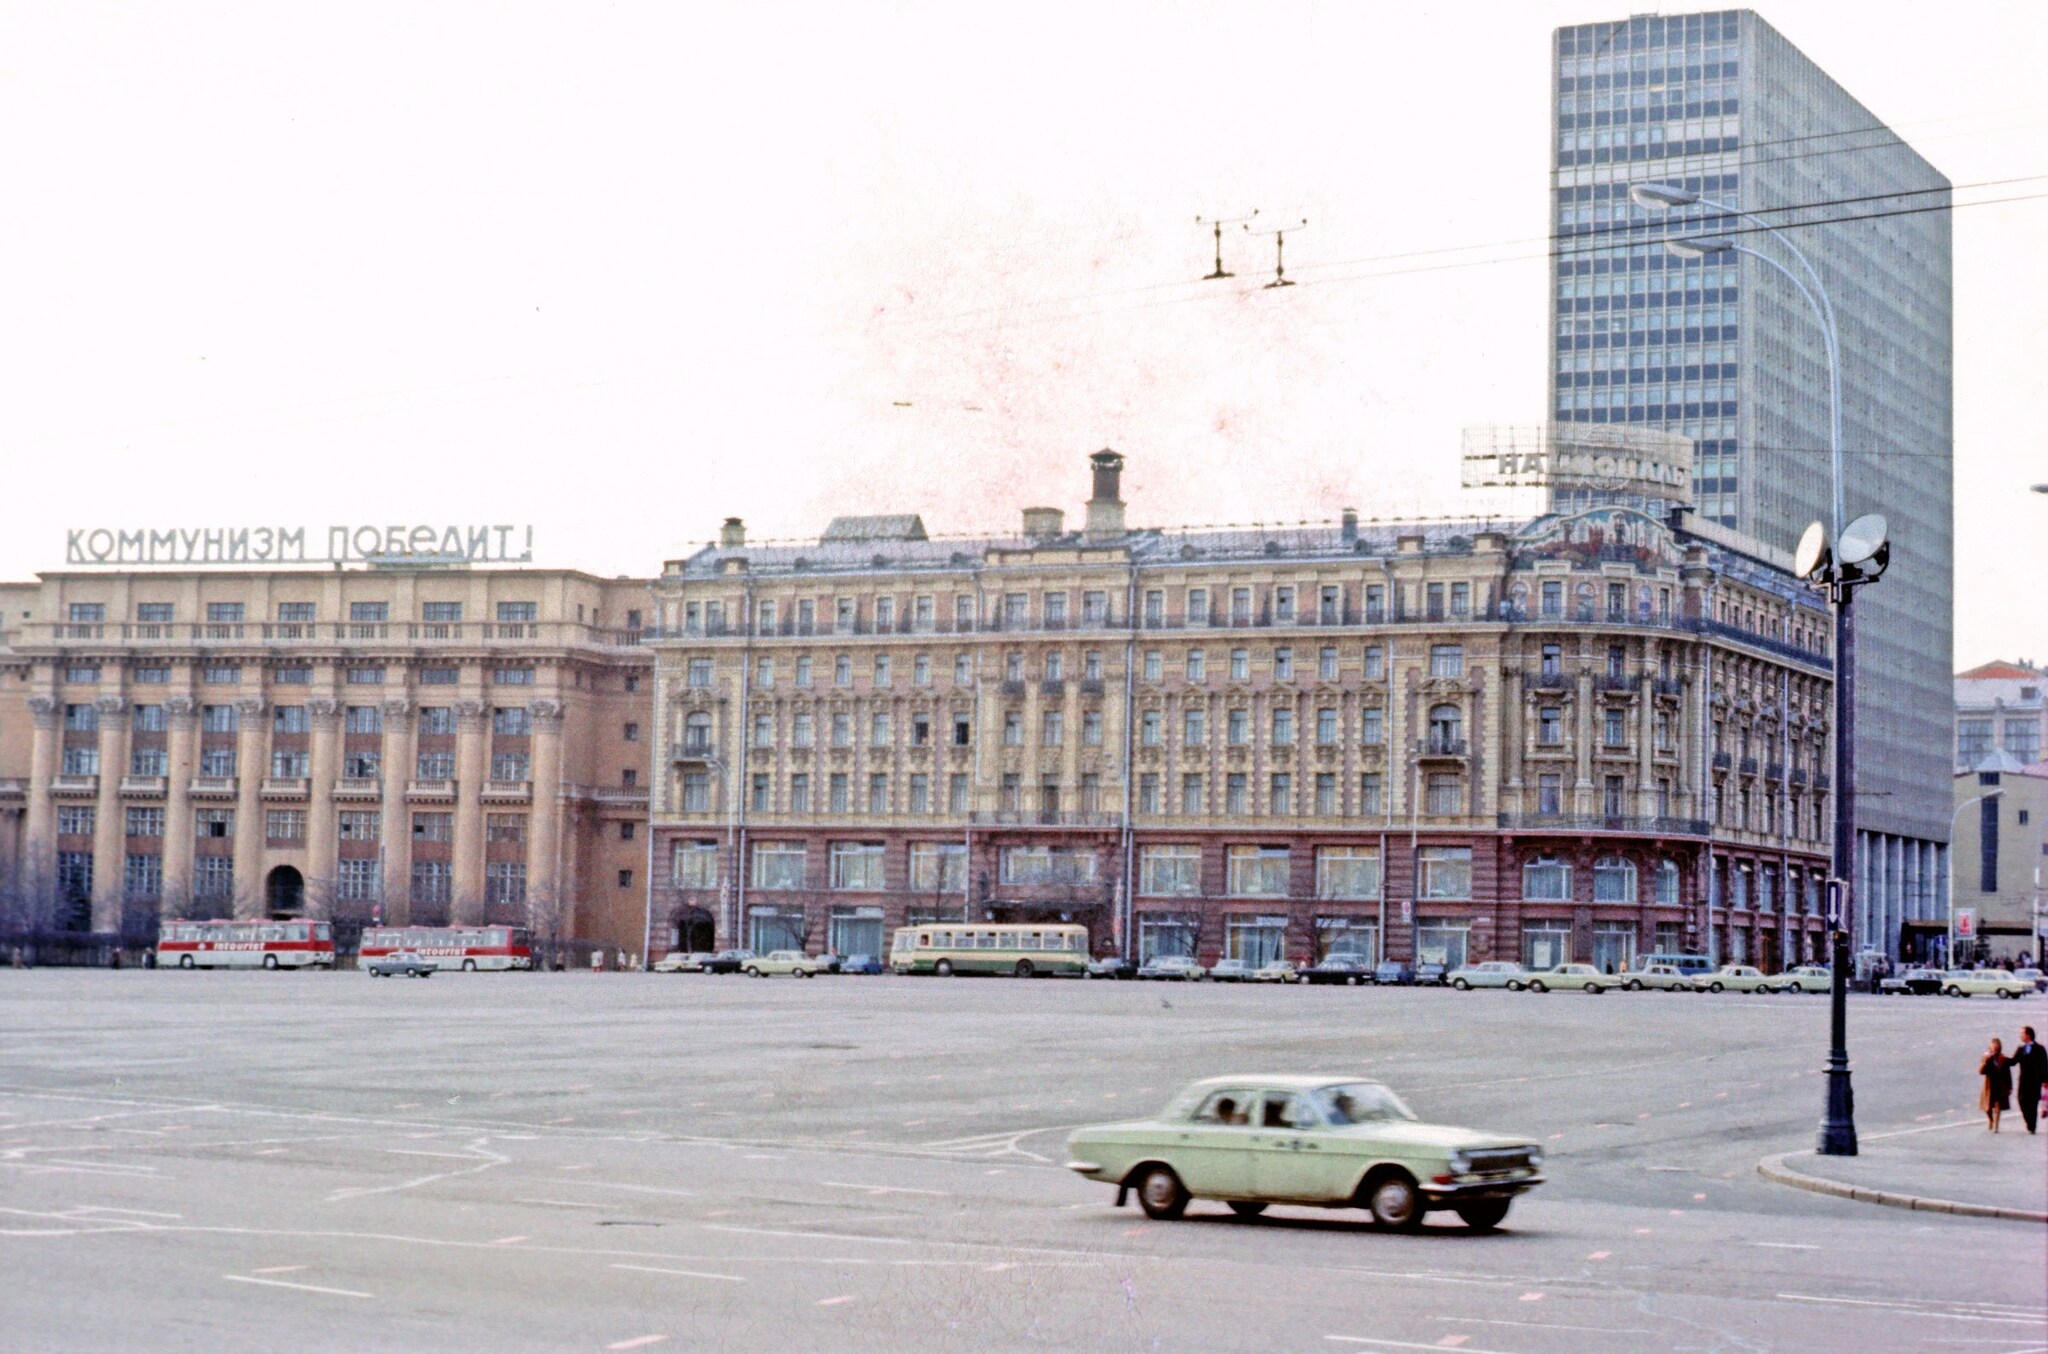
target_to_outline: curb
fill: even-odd
[[[1776,1183],[1816,1193],[1904,1209],[2041,1224],[2048,1224],[2048,1213],[2004,1207],[1945,1200],[1856,1186],[1795,1171],[1782,1164],[1788,1157],[1801,1154],[1788,1152],[1758,1160],[1757,1171],[1761,1176]]]

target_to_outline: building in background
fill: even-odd
[[[928,919],[1086,922],[1098,950],[1310,959],[1335,951],[1449,962],[1505,957],[1543,966],[1578,957],[1612,969],[1649,950],[1695,949],[1776,968],[1817,953],[1830,814],[1828,618],[1776,553],[1723,527],[1645,512],[1629,476],[1564,512],[1511,522],[1359,523],[1264,529],[1130,529],[1116,452],[1093,456],[1093,493],[1079,530],[1056,508],[1026,508],[1014,536],[931,540],[917,515],[836,519],[817,541],[759,545],[729,518],[718,543],[667,565],[656,583],[654,720],[662,763],[653,799],[652,946],[881,950],[892,927]]]
[[[1812,310],[1789,280],[1759,260],[1731,252],[1683,261],[1658,242],[1691,234],[1728,235],[1799,270],[1777,241],[1705,209],[1651,212],[1630,203],[1631,184],[1674,184],[1756,214],[1794,239],[1822,277],[1839,322],[1847,517],[1881,511],[1891,523],[1891,571],[1859,597],[1857,944],[1892,945],[1903,923],[1936,903],[1951,806],[1942,791],[1952,640],[1952,281],[1948,181],[1755,12],[1736,10],[1573,25],[1555,32],[1551,377],[1558,423],[1618,423],[1674,430],[1695,440],[1699,513],[1776,549],[1790,550],[1807,522],[1831,518],[1828,369],[1822,333]]]
[[[148,945],[159,917],[331,917],[344,949],[365,922],[528,925],[542,945],[591,944],[637,951],[643,910],[650,656],[636,641],[648,584],[557,570],[381,567],[334,571],[74,571],[0,588],[0,933],[96,933]]]
[[[1954,810],[1958,827],[1954,848],[1955,957],[1960,963],[1982,959],[2041,960],[2043,885],[2048,882],[2048,762],[2020,763],[2012,754],[1993,749],[1953,777]],[[1935,935],[1927,936],[1927,952],[1934,952]],[[1944,918],[1940,936],[1948,933],[1948,918]]]
[[[2048,702],[2042,695],[2048,684],[2048,674],[2025,662],[1995,661],[1959,674],[1954,678],[1955,768],[1959,771],[1972,770],[1992,752],[2003,752],[2023,766],[2040,760],[2048,743]]]

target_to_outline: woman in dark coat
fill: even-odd
[[[1983,1088],[1980,1094],[1980,1109],[1986,1111],[1989,1131],[1998,1132],[2002,1112],[2009,1107],[2012,1088],[2012,1075],[2009,1061],[2003,1054],[2001,1041],[1994,1036],[1991,1041],[1986,1055],[1980,1063],[1979,1071],[1983,1081]]]

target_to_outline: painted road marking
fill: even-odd
[[[1542,1322],[1534,1322],[1445,1315],[1435,1319],[1454,1324],[1490,1324],[1541,1330],[1545,1329],[1581,1332],[1631,1334],[1652,1334],[1656,1332],[1648,1328],[1612,1328]]]
[[[731,1282],[746,1282],[747,1280],[742,1276],[620,1263],[615,1263],[611,1267],[615,1269]]]
[[[667,1336],[658,1334],[652,1334],[611,1343],[604,1348],[610,1351],[620,1351],[636,1349],[666,1341]]]
[[[859,1242],[873,1244],[910,1245],[915,1243],[909,1240],[887,1237],[741,1227],[718,1224],[705,1224],[704,1230],[736,1234]],[[956,1243],[972,1245],[977,1243]]]
[[[1334,1334],[1327,1334],[1324,1338],[1329,1341],[1378,1347],[1421,1350],[1436,1350],[1446,1347],[1442,1342],[1424,1343]],[[1465,1347],[1465,1354],[1508,1354],[1504,1351]]]
[[[524,1198],[516,1198],[514,1202],[526,1204],[559,1207],[578,1209],[601,1210],[607,1206],[591,1203],[546,1199]]]
[[[77,1206],[72,1211],[78,1213],[112,1213],[172,1219],[181,1219],[184,1215],[177,1213],[163,1212],[107,1206]]]
[[[836,1188],[862,1190],[872,1194],[906,1194],[939,1197],[949,1197],[948,1192],[936,1190],[861,1184],[832,1181],[819,1181],[821,1185]]]
[[[854,1295],[840,1295],[820,1300],[814,1305],[823,1306],[833,1306],[855,1301]]]
[[[529,1240],[530,1236],[516,1235],[496,1239],[488,1244],[497,1245],[509,1245]]]
[[[254,1274],[271,1274],[295,1272],[302,1271],[308,1267],[304,1265],[282,1265],[261,1268],[251,1271]]]
[[[2039,1313],[2028,1315],[1992,1315],[1966,1312],[1933,1310],[1907,1303],[1832,1297],[1791,1293],[1775,1294],[1779,1299],[1834,1305],[1848,1305],[1877,1308],[1896,1311],[1902,1314],[1950,1320],[2039,1325]]]
[[[367,1299],[375,1297],[371,1293],[297,1283],[281,1280],[239,1275],[222,1275],[225,1280],[250,1284],[261,1285],[328,1295]]]
[[[1751,1242],[1753,1246],[1769,1248],[1806,1250],[1815,1250],[1820,1249],[1819,1245],[1804,1243],[1789,1243],[1765,1241]]]

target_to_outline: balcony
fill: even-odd
[[[493,780],[486,781],[482,794],[483,801],[490,803],[526,802],[531,799],[531,782],[527,780]]]
[[[1025,694],[1026,686],[1024,681],[1017,679],[1005,679],[1000,686],[1000,691],[1003,696],[1010,697],[1020,697]]]
[[[124,775],[120,780],[119,791],[123,796],[152,797],[162,797],[167,793],[168,777],[159,775]]]
[[[1639,678],[1631,675],[1619,675],[1610,673],[1596,679],[1596,687],[1604,693],[1616,693],[1620,694],[1633,693],[1637,688]]]
[[[1041,692],[1046,698],[1059,699],[1065,697],[1066,685],[1063,679],[1053,678],[1047,678],[1041,684]]]
[[[457,783],[454,779],[416,779],[409,783],[406,793],[407,800],[418,802],[448,802],[456,799]]]
[[[336,800],[374,800],[380,798],[382,793],[382,782],[380,777],[341,777],[335,781],[332,794]]]
[[[310,793],[310,777],[270,776],[264,778],[260,787],[260,796],[266,800],[302,800],[308,798]]]
[[[976,811],[967,816],[974,825],[1007,826],[1037,826],[1115,828],[1122,825],[1122,815],[1115,812],[1007,809]]]
[[[1465,739],[1433,734],[1423,740],[1418,754],[1425,759],[1461,759],[1468,756],[1468,747]]]
[[[1575,680],[1565,673],[1535,673],[1525,678],[1526,688],[1533,691],[1566,691],[1572,689]]]
[[[717,760],[714,753],[714,745],[709,738],[687,738],[672,745],[670,761],[675,762],[708,762]]]
[[[1655,836],[1708,836],[1711,830],[1707,820],[1654,816],[1650,817],[1535,813],[1531,814],[1500,813],[1497,826],[1503,831],[1572,833],[1581,832],[1626,833]]]
[[[26,778],[9,777],[11,778],[0,778],[0,800],[22,799],[26,797],[29,783]]]
[[[1783,762],[1772,761],[1765,764],[1764,773],[1766,779],[1774,781],[1783,781],[1786,777],[1787,768]]]
[[[231,799],[237,796],[238,788],[238,776],[200,775],[192,778],[188,784],[188,794],[194,799]]]
[[[1712,768],[1717,771],[1726,771],[1732,768],[1733,763],[1732,754],[1724,751],[1718,751],[1712,754]]]
[[[1661,697],[1678,697],[1682,696],[1684,688],[1683,682],[1676,678],[1659,677],[1654,679],[1653,686],[1655,694]]]
[[[99,779],[98,774],[70,773],[60,773],[53,777],[51,784],[51,793],[61,797],[89,797],[97,794]]]
[[[1808,773],[1805,768],[1795,766],[1790,769],[1790,783],[1795,786],[1804,786],[1808,781]]]
[[[1759,764],[1756,758],[1749,756],[1745,756],[1740,759],[1739,769],[1741,774],[1747,776],[1756,776],[1759,771]]]

